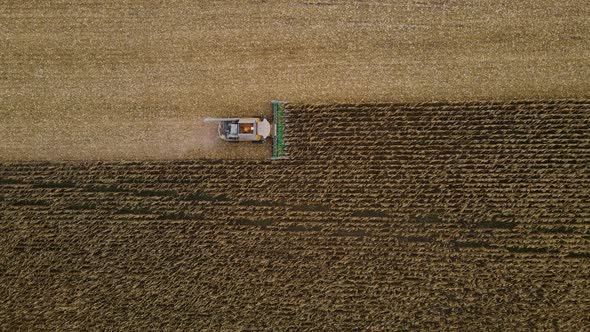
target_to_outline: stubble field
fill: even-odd
[[[581,330],[588,326],[590,287],[590,101],[575,99],[554,101],[402,104],[288,104],[288,160],[269,161],[205,160],[154,162],[4,162],[0,167],[0,268],[4,295],[0,299],[0,327],[7,329],[160,329],[277,330],[310,328],[344,330],[356,329]]]

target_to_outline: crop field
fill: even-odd
[[[0,165],[0,329],[172,329],[275,330],[312,328],[342,330],[422,329],[583,330],[590,325],[590,128],[590,100],[579,99],[535,101],[406,104],[288,104],[288,160],[197,160],[125,162],[5,162]]]

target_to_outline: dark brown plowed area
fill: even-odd
[[[401,102],[578,98],[590,98],[590,7],[579,0],[484,0],[379,0],[357,1],[341,0],[301,1],[285,0],[237,1],[172,0],[158,1],[90,0],[44,1],[3,0],[0,4],[0,160],[147,160],[208,158],[264,160],[270,156],[270,147],[224,144],[214,138],[214,128],[202,124],[202,117],[245,116],[270,112],[269,101],[275,99],[294,102],[335,103],[366,101],[397,101]]]
[[[394,104],[288,105],[288,161],[237,161],[207,160],[164,162],[7,163],[0,165],[0,283],[4,292],[0,299],[0,328],[5,329],[173,329],[325,329],[420,329],[583,330],[588,324],[590,287],[590,100],[532,102],[398,105]]]

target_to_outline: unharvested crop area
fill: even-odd
[[[291,159],[274,161],[203,160],[158,162],[6,162],[0,165],[0,253],[0,327],[4,329],[207,328],[216,330],[329,328],[334,329],[420,329],[582,330],[590,324],[590,154],[590,100],[578,100],[407,104],[289,104],[288,151]]]
[[[264,159],[269,155],[249,145],[219,146],[200,119],[209,116],[249,116],[269,111],[268,101],[276,99],[294,102],[333,103],[368,101],[396,101],[401,102],[576,98],[590,98],[590,7],[577,0],[394,0],[388,1],[308,0],[224,1],[166,0],[159,1],[101,0],[34,1],[2,0],[0,6],[0,160],[122,160],[218,158],[229,159]]]

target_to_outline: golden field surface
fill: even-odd
[[[401,102],[587,98],[590,90],[590,8],[576,0],[476,1],[457,0],[347,1],[243,1],[238,5],[233,1],[114,1],[6,1],[0,2],[0,160],[122,160],[215,158],[236,159],[263,159],[269,157],[269,150],[246,145],[228,147],[213,139],[214,129],[200,123],[204,116],[246,116],[269,112],[268,101],[275,99],[311,103],[396,101]]]
[[[575,0],[473,1],[460,0],[340,1],[174,1],[107,0],[23,1],[0,1],[0,330],[387,330],[530,330],[583,331],[590,326],[590,18],[590,8]],[[215,137],[215,125],[204,125],[203,117],[270,115],[269,100],[287,100],[287,160],[270,160],[270,145],[226,144]]]
[[[0,170],[0,330],[306,330],[530,330],[583,331],[590,322],[590,100],[572,99],[552,101],[536,101],[399,104],[287,104],[287,150],[290,160],[199,160],[110,162],[2,162]]]

